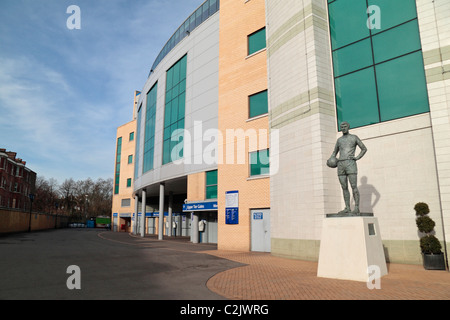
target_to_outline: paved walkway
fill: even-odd
[[[380,289],[369,289],[366,283],[362,282],[321,278],[317,278],[317,262],[303,261],[288,259],[273,256],[269,253],[237,252],[216,250],[204,251],[204,253],[242,263],[247,265],[218,273],[208,280],[207,287],[212,291],[229,299],[260,300],[411,300],[450,300],[450,272],[445,271],[427,270],[419,265],[388,264],[388,275],[381,277]]]

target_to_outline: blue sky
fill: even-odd
[[[69,177],[78,180],[104,178],[112,178],[114,174],[114,160],[116,131],[117,127],[132,120],[133,92],[143,88],[151,66],[165,43],[181,24],[205,0],[0,0],[0,147],[17,153],[17,157],[26,161],[29,168],[47,179],[54,178],[60,183]],[[69,5],[76,5],[81,9],[79,30],[67,28],[67,20],[72,18],[72,14],[66,12]]]

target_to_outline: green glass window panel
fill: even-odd
[[[174,86],[172,90],[172,98],[176,98],[179,94],[180,92],[180,88],[179,83],[175,85]]]
[[[178,133],[178,131],[174,131],[174,135],[172,137],[170,141],[170,154],[171,158],[170,161],[173,161],[179,159],[183,157],[183,135]]]
[[[171,152],[170,145],[170,139],[166,140],[165,140],[163,144],[163,164],[165,164],[171,162],[170,157],[170,150]]]
[[[186,60],[187,60],[185,55],[182,59],[182,61],[180,65],[180,79],[185,79],[186,77],[187,65]]]
[[[180,118],[184,118],[185,116],[185,100],[186,102],[185,92],[184,92],[179,95],[178,111],[178,117]]]
[[[181,134],[178,135],[181,137],[179,141],[170,141],[176,129],[184,129],[185,104],[186,78],[186,69],[187,55],[185,55],[167,71],[166,98],[164,128],[163,160],[163,165],[176,159],[177,158],[171,159],[171,156],[173,148],[181,146],[181,150],[174,150],[175,157],[181,157],[183,153],[182,148],[183,139]],[[173,80],[169,83],[169,79]]]
[[[128,164],[132,164],[133,160],[133,155],[129,155],[128,158]]]
[[[379,92],[381,121],[385,121],[426,112],[429,112],[429,107],[422,54],[420,51],[378,65],[376,66],[378,90]]]
[[[172,100],[172,91],[171,89],[167,91],[166,94],[166,102],[168,102]]]
[[[146,154],[144,152],[143,168],[143,172],[146,172],[152,169],[151,164],[151,158],[145,157]]]
[[[186,90],[186,81],[185,79],[181,81],[180,84],[180,94],[184,93]]]
[[[209,2],[206,1],[202,6],[202,19],[203,21],[207,19],[209,15]]]
[[[134,139],[134,132],[131,132],[129,136],[129,141],[133,141]]]
[[[164,133],[164,137],[170,137],[170,126],[166,127],[165,126],[163,133]]]
[[[174,132],[177,128],[177,124],[176,122],[172,124],[170,128],[170,130],[171,138],[174,134]]]
[[[332,47],[333,50],[349,44],[367,37],[370,35],[369,29],[367,27],[367,20],[368,18],[366,1],[356,0],[347,0],[343,1],[336,1],[329,4],[329,13],[330,31]]]
[[[139,151],[140,139],[140,129],[141,123],[142,105],[140,105],[138,110],[137,117],[136,137],[135,152],[136,159],[139,159],[139,155],[140,149]],[[139,174],[139,167],[138,163],[135,164],[135,168],[134,175],[135,179],[137,179]]]
[[[373,64],[372,51],[370,39],[366,39],[334,51],[333,53],[333,57],[334,73],[335,77],[370,66]]]
[[[380,29],[372,29],[372,34],[378,33],[417,17],[416,5],[415,0],[368,0],[368,5],[375,5],[379,7],[380,19]]]
[[[268,113],[268,101],[267,90],[266,90],[259,93],[253,95],[249,97],[249,117],[251,118],[259,115]]]
[[[143,171],[144,173],[152,169],[153,169],[153,163],[154,151],[153,144],[155,136],[156,107],[157,99],[157,82],[152,88],[151,88],[147,94],[147,101],[145,123],[144,147],[143,154]]]
[[[202,22],[202,11],[200,8],[195,12],[196,18],[195,22],[196,26],[200,25]]]
[[[217,179],[218,173],[217,169],[212,171],[210,171],[206,172],[206,185],[217,185],[218,177]]]
[[[167,72],[166,87],[168,88],[172,88],[173,78],[173,74],[170,70]]]
[[[173,86],[174,86],[179,83],[180,79],[180,65],[181,61],[178,62],[180,63],[176,63],[173,67],[172,69],[173,75]]]
[[[178,43],[180,40],[180,29],[177,29],[174,35],[175,43]]]
[[[131,183],[132,179],[130,178],[128,178],[127,181],[127,187],[131,187]]]
[[[189,21],[189,27],[188,31],[192,31],[195,27],[195,14],[194,14],[190,16]]]
[[[117,140],[116,158],[115,175],[115,180],[114,193],[117,194],[119,193],[119,189],[120,171],[120,161],[121,153],[122,141],[122,137],[119,137]]]
[[[217,185],[215,186],[207,186],[206,189],[206,199],[217,199]]]
[[[150,160],[150,164],[149,164],[152,169],[154,166],[154,160],[153,159],[155,158],[152,157],[148,160]],[[152,154],[154,151],[153,149]]]
[[[248,36],[248,53],[249,55],[262,49],[266,47],[266,33],[265,28],[263,28]]]
[[[178,113],[178,105],[179,101],[178,96],[172,101],[171,122],[170,120],[171,124],[175,123],[178,119],[179,118]]]
[[[212,14],[217,11],[218,7],[218,2],[220,1],[216,0],[210,0],[210,14]]]
[[[170,126],[171,120],[172,106],[171,102],[167,102],[165,108],[165,112],[164,125],[165,127]]]
[[[266,150],[262,150],[250,153],[250,175],[252,176],[261,175],[265,175],[270,173],[269,155],[269,151],[267,148]]]
[[[183,130],[184,128],[184,119],[180,119],[182,120],[177,121],[177,129]]]
[[[421,49],[417,19],[410,22],[399,26],[382,33],[378,34],[373,37],[373,46],[375,61],[377,63],[388,60],[407,53]]]
[[[338,122],[346,121],[350,123],[351,127],[357,127],[371,124],[379,122],[378,107],[374,72],[372,67],[334,79],[335,80],[336,100]]]

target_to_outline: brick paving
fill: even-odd
[[[229,299],[242,300],[446,300],[450,299],[450,271],[426,270],[420,265],[388,264],[388,274],[381,278],[381,289],[369,289],[365,282],[321,278],[317,277],[317,262],[295,260],[273,256],[269,253],[243,252],[238,252],[218,250],[212,250],[205,253],[245,264],[244,266],[228,270],[217,274],[208,280],[207,287],[212,291]]]

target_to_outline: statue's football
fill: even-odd
[[[331,168],[336,168],[337,166],[338,161],[336,157],[333,156],[331,157],[327,160],[327,166]]]

